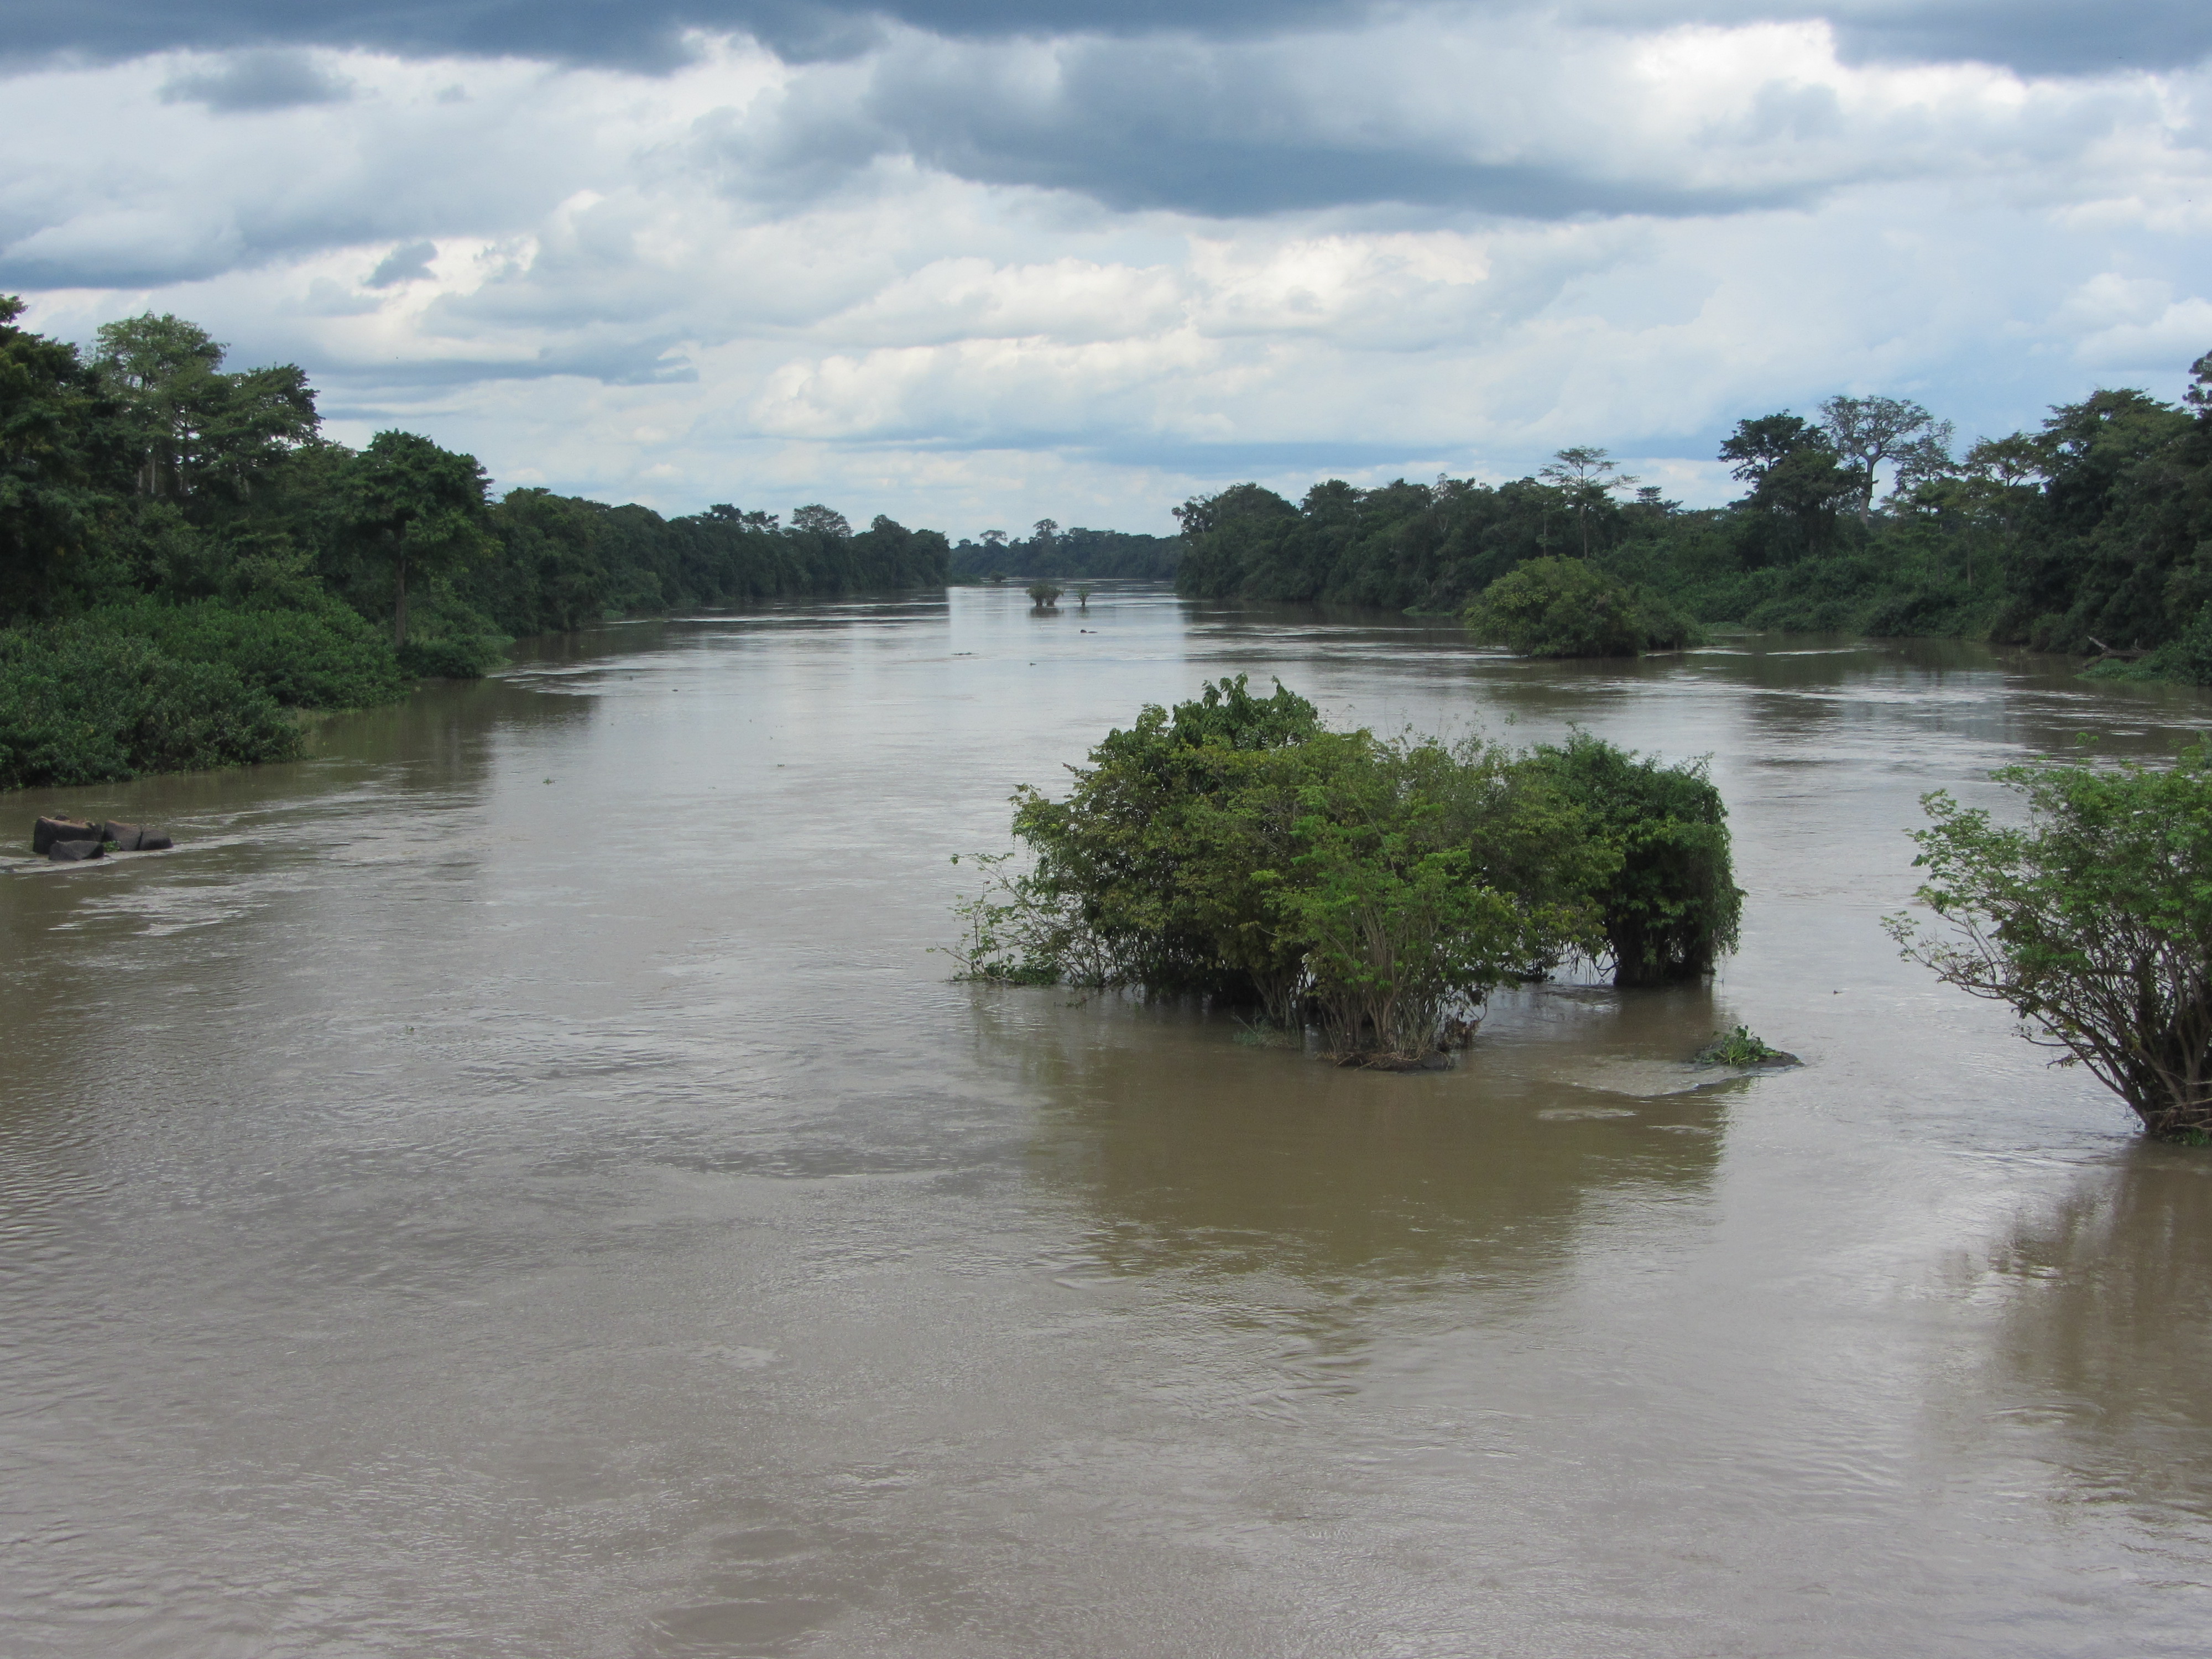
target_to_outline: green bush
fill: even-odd
[[[1687,614],[1654,596],[1641,593],[1615,576],[1583,560],[1548,556],[1527,562],[1491,584],[1463,614],[1468,625],[1482,638],[1504,644],[1518,655],[1538,657],[1633,657],[1644,650],[1677,649],[1698,641],[1697,628]]]
[[[96,783],[154,773],[288,759],[298,754],[301,734],[269,693],[221,663],[181,661],[167,655],[147,638],[80,620],[60,624],[0,629],[0,789]]]
[[[992,890],[957,908],[969,936],[955,954],[969,976],[1018,982],[1134,986],[1259,1006],[1276,1029],[1318,1021],[1327,1050],[1346,1060],[1400,1064],[1431,1053],[1497,985],[1540,975],[1567,956],[1617,959],[1621,983],[1692,971],[1733,944],[1736,902],[1716,796],[1697,769],[1662,769],[1589,739],[1522,757],[1472,740],[1457,745],[1326,730],[1311,704],[1285,689],[1254,698],[1240,676],[1172,710],[1153,706],[1095,747],[1064,800],[1019,791],[1013,830],[1036,858],[1026,874],[1010,873],[1004,856],[983,860]]]
[[[1781,1057],[1779,1053],[1741,1024],[1729,1031],[1716,1035],[1695,1056],[1695,1064],[1735,1067],[1749,1067]]]
[[[210,600],[170,607],[149,603],[95,612],[88,619],[94,626],[143,636],[174,659],[224,665],[285,706],[321,708],[361,708],[395,701],[407,693],[407,683],[384,631],[335,599],[323,597],[311,608],[240,608]]]
[[[410,639],[398,653],[398,665],[405,673],[415,678],[471,679],[482,678],[502,661],[502,644],[497,638],[481,635]]]
[[[1585,814],[1590,832],[1618,854],[1618,860],[1595,894],[1617,985],[1651,984],[1703,975],[1737,945],[1742,894],[1735,885],[1725,806],[1701,762],[1668,767],[1616,748],[1585,732],[1576,732],[1565,745],[1539,745],[1528,762]]]
[[[1991,775],[2026,799],[2027,823],[2005,827],[1940,791],[1922,797],[1930,826],[1913,833],[1926,878],[1914,896],[1944,925],[1923,927],[1905,915],[1885,919],[1905,954],[1968,994],[2008,1005],[2023,1020],[2022,1034],[2079,1063],[2130,1105],[2153,1136],[2199,1144],[2212,1129],[2212,755],[2198,746],[2167,769],[2038,763],[1999,769]]]

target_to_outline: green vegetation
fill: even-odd
[[[1040,520],[1027,539],[1010,539],[1006,531],[985,531],[979,541],[963,538],[949,553],[948,574],[953,582],[1000,581],[1008,577],[1071,580],[1079,578],[1164,580],[1174,580],[1182,545],[1181,538],[1074,527],[1062,530],[1054,520]]]
[[[1773,1048],[1741,1024],[1729,1031],[1717,1035],[1695,1055],[1695,1063],[1701,1065],[1748,1068],[1780,1057],[1782,1052]]]
[[[1154,706],[1096,746],[1062,801],[1026,787],[1017,795],[1013,830],[1035,862],[1018,873],[1006,855],[986,860],[991,888],[961,908],[969,934],[957,955],[969,976],[1020,983],[1068,983],[1194,994],[1261,1012],[1267,1026],[1288,1030],[1313,1020],[1329,1054],[1367,1064],[1415,1064],[1470,1024],[1491,988],[1543,974],[1571,957],[1611,962],[1624,985],[1700,974],[1734,942],[1739,905],[1718,797],[1699,768],[1663,768],[1587,738],[1520,755],[1488,744],[1328,730],[1311,704],[1283,687],[1260,699],[1239,676],[1171,710]]]
[[[2200,1142],[2212,1129],[2212,758],[2199,746],[2167,769],[2040,763],[2008,768],[1992,775],[2025,797],[2030,817],[2023,827],[2002,827],[1940,791],[1923,798],[1932,825],[1914,834],[1927,879],[1915,895],[1948,926],[1929,929],[1900,915],[1887,921],[1906,955],[1969,994],[2008,1004],[2022,1018],[2022,1034],[2081,1064],[2131,1106],[2153,1136]]]
[[[1494,486],[1455,478],[1361,489],[1337,479],[1316,484],[1297,505],[1252,483],[1185,503],[1178,590],[1191,596],[1340,602],[1450,615],[1488,598],[1493,584],[1537,561],[1585,565],[1632,592],[1638,616],[1787,630],[1972,637],[2077,653],[2143,653],[2142,661],[2103,671],[2212,681],[2212,357],[2207,354],[2179,405],[2131,390],[2107,390],[2054,410],[2038,430],[1980,441],[1954,455],[1951,428],[1915,403],[1882,397],[1827,398],[1814,421],[1785,412],[1741,421],[1719,450],[1747,492],[1726,508],[1687,511],[1625,475],[1597,449],[1566,449],[1537,476]],[[1620,651],[1627,628],[1610,608],[1585,622],[1518,623],[1535,647]],[[1485,605],[1484,625],[1508,638],[1504,605]]]
[[[172,658],[143,635],[103,628],[94,619],[76,620],[0,630],[0,790],[44,783],[74,785],[126,779],[147,772],[190,769],[289,758],[299,751],[300,731],[266,690],[247,683],[228,664]]]
[[[1065,590],[1057,584],[1048,581],[1041,581],[1030,586],[1027,591],[1035,608],[1040,610],[1054,609]]]
[[[1723,801],[1701,761],[1667,768],[1577,732],[1565,745],[1537,745],[1523,764],[1582,811],[1587,828],[1615,854],[1592,888],[1617,984],[1654,984],[1703,975],[1737,945],[1742,893],[1733,884],[1731,842]]]
[[[1624,581],[1583,559],[1543,557],[1526,562],[1491,584],[1463,614],[1471,630],[1482,639],[1504,644],[1519,655],[1536,657],[1633,657],[1646,650],[1676,650],[1699,639],[1694,622],[1656,596],[1634,591]]]
[[[298,751],[300,726],[284,710],[365,707],[401,697],[416,678],[481,676],[515,636],[572,629],[611,617],[799,593],[840,592],[942,583],[948,554],[944,537],[879,518],[860,533],[826,506],[799,507],[785,527],[775,515],[720,506],[678,520],[527,489],[492,504],[476,459],[404,431],[380,433],[358,453],[325,438],[306,375],[292,365],[229,372],[222,344],[182,318],[148,315],[104,325],[91,355],[20,327],[21,301],[0,295],[0,788],[118,779],[148,772],[279,759]]]

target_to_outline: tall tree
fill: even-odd
[[[68,563],[84,550],[92,530],[93,478],[98,455],[95,399],[75,347],[15,326],[25,307],[16,296],[0,295],[0,624],[18,615],[45,610],[66,577]]]
[[[389,564],[394,581],[393,641],[396,648],[407,643],[410,577],[442,574],[460,566],[490,544],[484,529],[486,478],[475,457],[446,450],[427,438],[398,430],[379,433],[356,464],[352,528],[375,556]]]
[[[1859,484],[1857,510],[1862,524],[1869,520],[1878,468],[1886,462],[1899,462],[1914,456],[1923,465],[1936,453],[1947,458],[1954,427],[1948,422],[1939,422],[1918,403],[1876,395],[1861,398],[1840,395],[1828,398],[1821,404],[1822,426],[1831,446],[1844,467],[1856,474]]]
[[[1588,515],[1591,506],[1604,503],[1613,490],[1635,487],[1639,480],[1623,472],[1601,447],[1574,447],[1557,452],[1553,461],[1540,469],[1538,476],[1559,489],[1563,499],[1576,513],[1583,556],[1587,558],[1589,550]]]
[[[1829,540],[1838,506],[1855,497],[1857,475],[1843,465],[1823,429],[1792,414],[1783,412],[1741,422],[1720,447],[1719,459],[1732,463],[1732,476],[1753,486],[1743,506],[1750,510],[1753,533],[1763,538],[1775,534],[1778,526],[1800,555],[1817,550]]]
[[[238,373],[222,372],[227,349],[198,325],[171,314],[145,314],[101,326],[92,365],[122,410],[137,455],[137,489],[142,496],[185,500],[214,492],[234,500],[249,495],[257,478],[282,454],[314,439],[319,424],[313,392],[297,365],[277,365]]]

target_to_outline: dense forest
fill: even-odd
[[[1063,529],[1048,519],[1037,521],[1028,538],[1010,539],[1006,531],[986,530],[978,541],[963,538],[951,550],[949,569],[952,581],[1058,579],[1175,580],[1182,545],[1181,538],[1081,528]]]
[[[385,431],[356,452],[323,435],[313,388],[297,366],[227,370],[224,347],[176,316],[142,316],[102,326],[92,353],[18,327],[21,302],[0,295],[0,789],[286,757],[301,743],[295,709],[362,707],[401,696],[416,677],[480,675],[513,638],[634,614],[768,598],[943,584],[948,574],[946,538],[879,517],[862,532],[819,504],[781,515],[721,505],[682,518],[525,489],[492,502],[477,460],[411,433]]]
[[[2107,390],[2054,410],[2038,430],[1977,442],[1954,455],[1951,428],[1917,404],[1887,398],[1830,398],[1813,420],[1785,412],[1740,422],[1720,451],[1746,492],[1727,507],[1687,511],[1622,472],[1599,449],[1567,449],[1538,475],[1495,486],[1449,477],[1363,489],[1334,479],[1316,484],[1296,505],[1258,484],[1243,483],[1179,508],[1187,543],[1176,582],[1185,595],[1335,602],[1457,614],[1517,567],[1541,558],[1584,560],[1665,608],[1701,621],[1777,629],[1973,637],[2082,654],[2147,655],[2136,671],[2212,683],[2212,354],[2206,355],[2179,406],[2133,390]]]

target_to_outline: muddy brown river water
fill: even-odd
[[[1897,956],[1876,923],[1907,899],[1917,796],[1935,787],[1995,803],[1989,768],[2097,734],[2106,752],[2167,757],[2212,711],[2198,692],[2094,689],[2057,663],[1960,647],[1757,639],[1643,665],[1527,665],[1472,649],[1448,627],[1188,607],[1158,590],[1120,589],[1054,618],[994,590],[607,628],[399,708],[331,720],[300,764],[0,800],[0,832],[59,805],[164,826],[176,853],[0,875],[0,1654],[36,1656],[2197,1656],[2212,1650],[2212,1152],[2141,1146],[2119,1104]],[[1281,678],[1342,720],[1534,740],[1578,725],[1671,757],[1706,752],[1731,807],[1747,909],[1743,949],[1710,988],[1632,994],[1566,983],[1502,997],[1457,1071],[1373,1076],[1237,1042],[1235,1025],[1179,1006],[947,982],[956,854],[1002,846],[1009,790],[1056,780],[1109,725],[1231,672]],[[1742,1021],[1808,1064],[1717,1085],[1682,1061],[1714,1029]]]

